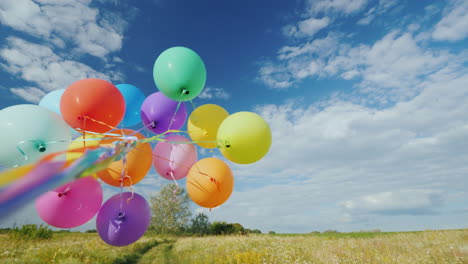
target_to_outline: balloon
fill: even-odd
[[[225,118],[229,116],[229,113],[225,109],[220,106],[213,104],[205,104],[195,109],[191,114],[189,118],[187,123],[188,131],[190,137],[195,143],[201,147],[206,148],[216,148],[217,145],[216,142],[203,142],[204,141],[216,141],[217,133],[219,126]],[[201,140],[202,142],[196,142]]]
[[[55,189],[44,194],[37,199],[36,200],[36,210],[43,221],[52,226],[60,228],[71,228],[79,226],[87,222],[94,217],[99,210],[101,206],[103,198],[103,191],[98,181],[91,177],[86,177],[67,183]]]
[[[256,114],[251,112],[238,112],[227,117],[218,128],[217,139],[222,144],[220,150],[224,157],[225,157],[231,161],[240,164],[248,164],[256,162],[266,155],[271,145],[272,139],[271,131],[269,126],[263,118]]]
[[[72,128],[101,133],[105,133],[118,125],[124,117],[125,111],[125,102],[124,98],[118,89],[113,85],[106,81],[98,79],[84,79],[74,83],[67,88],[62,96],[60,107],[63,118]]]
[[[67,125],[60,117],[49,110],[36,105],[22,104],[24,105],[17,105],[5,108],[0,111],[0,165],[8,167],[34,163],[43,156],[50,153],[66,150],[71,140],[71,135]]]
[[[224,203],[230,196],[232,192],[234,184],[234,179],[231,170],[226,163],[221,160],[214,158],[205,158],[194,164],[187,176],[187,184],[186,186],[188,194],[195,203],[203,207],[210,208],[210,209],[218,206]]]
[[[120,126],[126,127],[130,127],[135,125],[141,122],[140,112],[141,106],[145,99],[145,95],[136,87],[132,85],[128,84],[120,84],[116,86],[123,96],[125,101],[125,108],[126,108],[124,117],[120,124]]]
[[[108,244],[115,246],[125,246],[133,243],[143,236],[149,226],[151,218],[151,211],[148,202],[140,195],[136,193],[124,192],[125,193],[115,195],[104,203],[98,213],[96,221],[96,228],[101,238]]]
[[[67,152],[66,155],[66,160],[69,161],[75,160],[81,157],[86,149],[94,149],[98,147],[99,147],[100,142],[104,136],[103,135],[85,134],[84,138],[83,140],[83,136],[81,136],[77,138],[69,145],[68,150],[70,151],[75,150],[72,152]]]
[[[142,143],[138,142],[134,148],[126,155],[126,160],[125,167],[122,160],[111,163],[108,168],[97,173],[98,177],[106,183],[116,187],[121,187],[121,174],[124,169],[126,170],[127,174],[123,181],[123,186],[130,186],[137,183],[143,179],[151,168],[152,160],[152,151],[150,143]],[[112,132],[116,134],[131,135],[140,139],[146,138],[141,134],[129,129],[124,129]],[[102,145],[111,144],[116,140],[123,140],[121,139],[104,139],[99,143]]]
[[[58,89],[60,90],[55,90],[51,92],[50,92],[43,97],[39,103],[39,106],[43,107],[50,110],[59,115],[61,115],[60,108],[60,104],[61,98],[63,94],[65,91],[65,89]]]
[[[178,180],[186,177],[189,170],[197,160],[197,154],[195,146],[191,144],[187,138],[179,135],[171,135],[165,138],[168,142],[160,141],[155,147],[153,151],[154,158],[153,160],[153,164],[157,172],[163,177],[170,180]]]
[[[46,108],[57,114],[62,118],[60,107],[61,98],[63,94],[65,91],[65,89],[58,89],[60,90],[55,90],[47,94],[43,97],[39,103],[39,106]],[[79,135],[79,132],[71,128],[70,129],[73,138]]]
[[[160,91],[173,100],[178,101],[187,101],[196,97],[202,90],[206,81],[206,70],[203,62],[199,55],[190,49],[183,47],[172,47],[160,54],[155,62],[153,72],[154,80],[156,85]]]
[[[141,118],[144,125],[152,132],[156,134],[160,134],[165,132],[168,130],[177,130],[181,128],[185,122],[187,117],[187,113],[185,104],[181,102],[177,102],[168,98],[163,94],[161,92],[157,92],[150,95],[143,103],[141,109]]]

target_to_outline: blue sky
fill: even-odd
[[[223,220],[266,231],[307,233],[316,230],[334,229],[349,231],[378,228],[385,230],[411,230],[465,228],[468,221],[468,150],[468,1],[453,0],[443,1],[326,0],[284,1],[201,1],[33,0],[5,0],[0,3],[0,108],[22,103],[37,103],[47,92],[63,88],[80,79],[94,77],[110,80],[115,84],[130,83],[140,88],[147,95],[157,91],[152,76],[153,63],[161,52],[172,46],[186,46],[196,51],[204,60],[207,70],[207,82],[203,93],[194,100],[194,104],[216,103],[231,113],[244,110],[257,112],[269,122],[273,134],[273,145],[268,155],[258,163],[243,166],[229,163],[235,175],[235,189],[228,202],[208,214],[211,220]],[[152,172],[133,189],[147,197],[167,182]],[[1,224],[40,222],[32,205],[28,205]],[[222,157],[217,150],[210,152],[199,149],[200,157]],[[105,187],[106,198],[119,191]],[[83,229],[94,228],[92,220]],[[193,206],[198,211],[206,210]]]

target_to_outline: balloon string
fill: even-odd
[[[127,203],[134,198],[134,192],[132,187],[133,183],[132,184],[132,179],[131,177],[127,175],[126,177],[128,177],[130,181],[130,185],[127,187],[131,193],[131,198],[130,196],[127,200]]]
[[[121,130],[121,131],[123,130],[116,127],[110,125],[104,122],[97,120],[86,115],[84,115],[83,118],[84,120],[88,119],[94,122],[108,127],[109,128],[113,129],[114,130]]]
[[[24,160],[13,166],[15,168],[20,166],[29,159],[27,155],[22,149],[20,146],[21,145],[28,142],[36,143],[38,141],[32,140],[25,140],[18,142],[16,145],[17,149],[20,153],[23,156]]]
[[[126,156],[125,155],[122,159],[122,163],[123,167],[121,174],[120,191],[120,214],[122,214],[122,218],[124,214],[123,209],[123,186],[125,177],[127,174],[127,170],[126,166],[127,166]]]
[[[184,164],[180,163],[174,161],[169,158],[167,158],[160,156],[156,154],[152,154],[152,155],[157,157],[161,159],[166,161],[171,162],[179,166],[186,167],[184,168],[188,168],[190,169],[191,167]]]
[[[178,191],[179,190],[179,186],[173,174],[173,172],[171,169],[170,174],[173,180],[176,185],[176,189],[173,192],[173,200],[174,202],[177,198],[176,194]]]
[[[196,109],[196,107],[192,100],[190,100],[190,102],[194,110]]]
[[[182,102],[180,101],[179,101],[175,111],[171,119],[171,121],[167,129],[169,131],[172,125],[175,120],[175,117],[179,109]]]

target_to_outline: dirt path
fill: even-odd
[[[176,240],[165,240],[158,245],[152,248],[148,251],[141,257],[137,263],[140,264],[150,264],[154,263],[169,264],[175,264],[172,251],[173,246]]]

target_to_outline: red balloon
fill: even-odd
[[[98,79],[84,79],[74,83],[67,88],[61,98],[60,107],[63,119],[73,128],[100,133],[104,133],[109,131],[120,123],[124,116],[125,112],[125,101],[123,96],[117,88],[112,84],[104,80]]]

